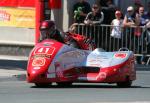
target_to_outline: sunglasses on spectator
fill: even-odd
[[[91,7],[94,9],[98,9],[98,7]]]
[[[128,10],[128,12],[134,12],[132,10]]]

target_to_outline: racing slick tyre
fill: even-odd
[[[57,85],[60,87],[67,87],[72,85],[72,82],[57,82]]]
[[[50,83],[35,83],[35,86],[40,88],[44,87],[48,87],[52,84]]]
[[[127,81],[123,82],[118,82],[117,85],[119,88],[127,88],[131,87],[132,83],[132,81]]]

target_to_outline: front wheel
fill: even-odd
[[[127,88],[131,87],[132,83],[132,81],[126,81],[124,82],[118,82],[117,85],[118,87],[123,88]]]

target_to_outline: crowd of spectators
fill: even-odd
[[[73,19],[73,23],[77,23],[94,24],[111,24],[114,18],[115,20],[116,18],[116,11],[120,11],[121,13],[121,19],[123,19],[123,26],[127,27],[134,26],[142,26],[147,24],[150,18],[150,1],[148,4],[148,11],[146,12],[144,11],[144,7],[139,0],[135,0],[135,4],[128,7],[127,6],[127,11],[124,15],[117,6],[113,4],[113,0],[95,0],[95,2],[91,7],[87,0],[78,0],[77,3],[74,4],[73,9],[73,15],[74,13]]]
[[[121,17],[119,18],[123,19],[122,25],[125,27],[138,26],[148,26],[150,18],[150,1],[148,4],[148,11],[146,12],[144,11],[144,7],[139,0],[135,0],[135,4],[128,7],[127,8],[127,12],[124,14],[121,12],[117,6],[113,4],[113,0],[96,0],[96,1],[92,6],[91,8],[90,4],[86,1],[88,0],[78,0],[76,4],[74,4],[73,9],[74,16],[73,21],[73,23],[77,23],[94,24],[108,24],[110,25],[116,18],[116,11],[119,11],[121,13]]]
[[[91,8],[90,4],[85,0],[77,0],[79,1],[75,4],[74,4],[73,8],[74,18],[74,23],[84,23],[85,18],[89,15],[86,14],[90,13],[90,15],[93,14],[94,10],[92,9],[97,9],[97,8],[93,8],[96,6],[94,5],[98,6],[98,7],[98,11],[99,9],[100,15],[96,15],[94,15],[92,19],[94,20],[97,19],[96,21],[98,21],[97,17],[98,16],[100,16],[98,18],[100,18],[100,23],[106,24],[110,24],[113,19],[114,17],[115,19],[115,14],[114,14],[117,8],[113,3],[112,0],[102,0],[95,2],[92,6]],[[100,14],[101,16],[102,15],[101,17]]]
[[[115,44],[113,48],[114,48],[114,50],[118,49],[118,44],[121,44],[121,38],[123,35],[123,29],[126,28],[131,28],[127,31],[128,33],[126,34],[132,34],[132,35],[126,37],[129,38],[129,44],[133,41],[133,37],[135,39],[135,41],[141,40],[141,35],[143,35],[142,29],[139,26],[148,27],[150,26],[150,2],[148,2],[148,10],[146,13],[145,8],[139,0],[135,0],[134,5],[131,5],[127,7],[126,12],[124,15],[121,10],[115,5],[113,4],[113,0],[96,0],[96,2],[90,6],[90,4],[85,0],[78,0],[76,4],[74,4],[73,9],[74,16],[73,17],[73,25],[70,27],[74,27],[72,28],[77,29],[73,26],[79,23],[82,23],[86,25],[102,25],[100,24],[112,25],[110,29],[111,29],[110,36],[112,44]],[[149,46],[150,44],[150,31],[149,33],[148,39],[147,40]],[[150,52],[149,50],[150,48],[148,48],[148,52]],[[135,42],[135,46],[137,43],[138,42]],[[133,26],[134,28],[131,29]],[[141,63],[144,64],[144,62]],[[134,37],[132,36],[136,36]],[[96,30],[97,32],[97,29]]]

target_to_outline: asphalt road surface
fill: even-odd
[[[86,84],[78,83],[74,83],[73,86],[69,87],[59,87],[55,84],[54,83],[51,87],[45,88],[36,88],[33,84],[29,84],[25,81],[15,80],[6,80],[0,81],[0,103],[150,103],[150,73],[149,71],[143,72],[145,71],[139,71],[141,72],[137,72],[137,79],[133,84],[132,88],[117,88],[116,85],[109,84],[89,84],[91,83]]]
[[[70,87],[59,87],[55,84],[49,87],[45,88],[37,88],[32,84],[27,83],[25,80],[24,76],[14,76],[10,78],[4,78],[0,77],[0,103],[150,103],[150,71],[147,69],[150,69],[150,68],[146,68],[147,70],[140,68],[141,69],[137,71],[137,80],[133,82],[133,86],[130,88],[117,88],[116,85],[112,84],[94,84],[90,83],[86,84],[82,83],[75,83]],[[22,62],[17,62],[17,65],[9,65],[9,68],[5,68],[13,70],[12,69],[16,70],[18,67],[24,69],[25,71],[25,64]],[[0,70],[5,67],[12,62],[8,61],[3,62],[1,60],[0,62],[2,66],[0,66]]]
[[[7,79],[0,81],[0,103],[109,103],[136,103],[150,103],[150,72],[148,71],[140,71],[138,72],[137,73],[137,80],[132,84],[134,85],[130,88],[117,88],[116,85],[110,84],[94,84],[88,83],[90,84],[79,83],[75,83],[70,87],[59,87],[55,84],[54,83],[51,87],[45,88],[37,88],[32,84],[28,84],[26,81],[22,80],[15,79],[17,77],[13,77],[14,79]]]

